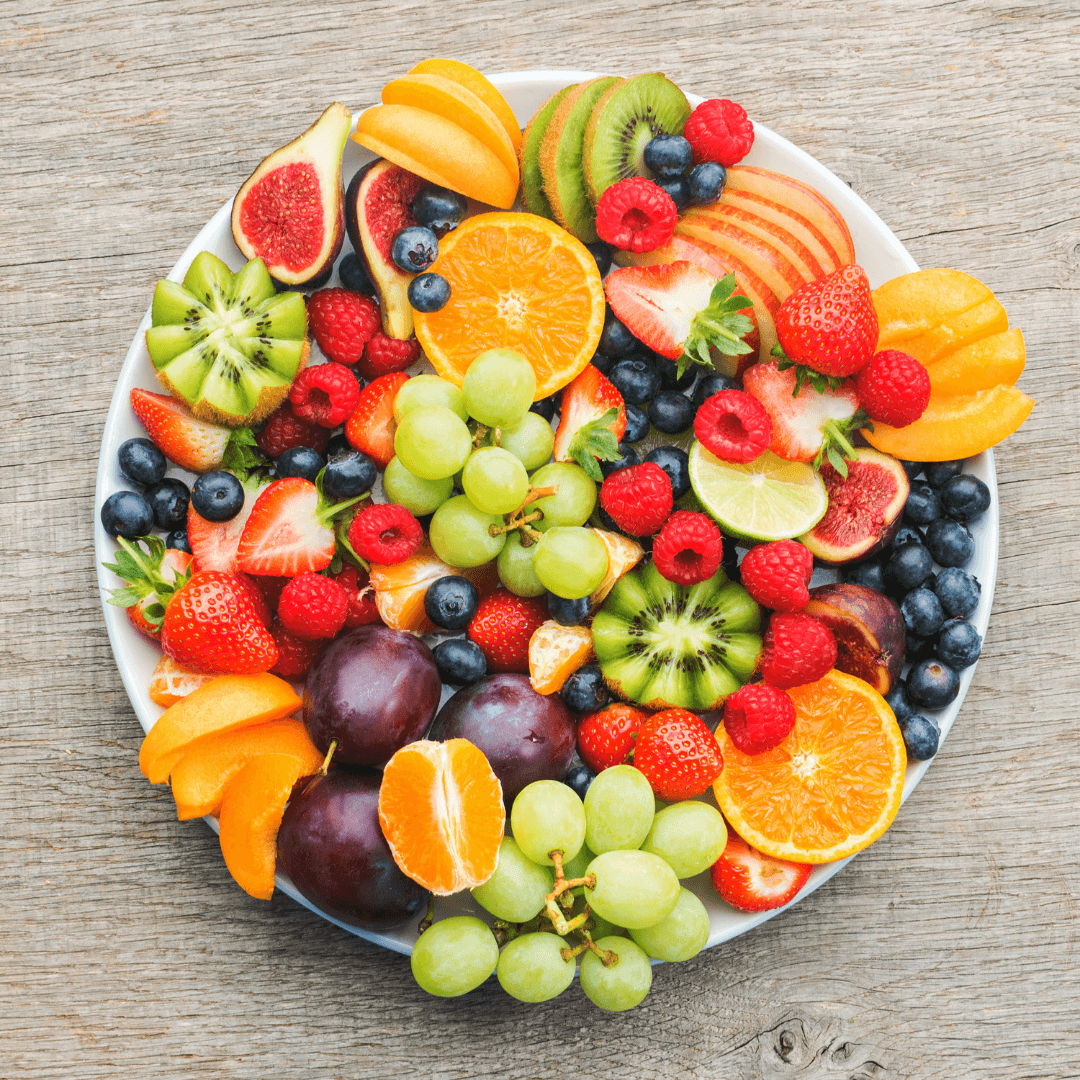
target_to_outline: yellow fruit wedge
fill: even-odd
[[[943,397],[971,394],[1000,385],[1012,386],[1024,370],[1026,355],[1022,332],[1017,328],[979,340],[945,355],[927,367],[930,378],[932,396]]]
[[[467,64],[451,59],[433,58],[421,62],[409,71],[409,75],[422,74],[438,75],[454,81],[478,97],[499,118],[516,152],[522,141],[521,129],[513,111],[501,93],[481,72]]]

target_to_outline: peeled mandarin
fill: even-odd
[[[537,693],[547,695],[560,691],[570,675],[586,663],[593,654],[591,630],[584,626],[564,626],[554,620],[548,620],[535,630],[530,639],[528,648],[530,683]]]
[[[148,689],[148,694],[152,701],[164,707],[172,705],[188,695],[194,690],[218,677],[213,674],[194,671],[183,666],[163,654],[154,669]]]
[[[1026,352],[1021,331],[1016,328],[993,335],[946,354],[927,367],[930,378],[932,396],[944,397],[976,393],[1000,385],[1012,386],[1017,381],[1025,366]]]
[[[500,91],[478,70],[459,61],[441,58],[432,58],[415,65],[408,74],[428,74],[442,76],[456,82],[473,93],[491,109],[503,126],[515,150],[520,146],[522,139],[521,129],[513,111]]]

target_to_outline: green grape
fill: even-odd
[[[651,785],[643,773],[633,766],[626,764],[606,769],[599,773],[589,787],[584,800],[587,826],[586,831],[586,843],[593,852],[600,854],[610,851],[638,849],[648,834],[654,818],[654,799]]]
[[[531,484],[534,489],[549,487],[558,488],[554,494],[542,497],[530,504],[530,512],[540,510],[545,517],[533,523],[533,528],[544,531],[554,526],[581,526],[587,521],[592,513],[597,501],[597,485],[577,464],[553,462],[537,470],[531,477]]]
[[[498,556],[497,563],[499,578],[503,585],[516,595],[524,597],[534,597],[545,594],[545,588],[536,575],[533,565],[533,559],[536,549],[535,543],[526,548],[522,546],[520,531],[515,531],[507,534],[506,542]]]
[[[690,878],[709,868],[723,853],[727,840],[727,830],[723,817],[717,809],[707,803],[691,800],[672,805],[657,811],[650,830],[640,849],[657,855],[666,861],[680,879]],[[586,810],[588,815],[588,801],[586,797]]]
[[[619,850],[599,854],[589,865],[587,873],[596,876],[595,889],[586,888],[585,895],[592,909],[608,920],[629,929],[642,928],[653,925],[666,917],[675,906],[681,886],[671,867],[658,856],[647,852]]]
[[[387,465],[383,477],[384,490],[390,502],[403,506],[417,517],[432,513],[444,502],[451,497],[454,482],[449,478],[429,480],[418,477],[408,471],[395,456]]]
[[[543,865],[554,865],[548,854],[555,850],[561,850],[565,858],[571,858],[578,853],[584,841],[586,825],[584,808],[580,799],[568,786],[553,780],[540,780],[527,785],[515,798],[511,812],[511,825],[514,836],[523,853],[534,862]]]
[[[483,352],[472,361],[465,375],[463,386],[464,402],[469,414],[481,423],[494,428],[513,427],[519,423],[531,405],[535,394],[536,382],[534,369],[525,357],[513,350],[499,348]]]
[[[458,916],[437,921],[420,936],[413,948],[411,966],[415,981],[428,993],[441,997],[455,997],[467,993],[482,984],[495,970],[499,957],[498,945],[490,928],[477,917]]]
[[[560,951],[568,945],[563,938],[551,933],[537,932],[522,935],[509,942],[501,952],[496,971],[497,977],[504,990],[512,997],[523,1002],[535,1003],[552,999],[567,989],[573,980],[576,968],[575,959],[565,960]]]
[[[464,405],[462,391],[452,383],[437,376],[429,374],[421,374],[411,378],[401,386],[394,399],[393,412],[395,421],[399,424],[407,413],[418,407],[437,405],[447,407],[464,421],[469,417]]]
[[[553,889],[554,877],[551,870],[528,859],[512,837],[504,837],[501,842],[496,870],[487,881],[471,890],[472,897],[486,910],[496,918],[516,923],[525,922],[533,918],[544,908],[547,896]]]
[[[436,555],[450,566],[464,568],[482,565],[497,557],[505,543],[506,533],[491,536],[490,526],[500,526],[504,523],[500,516],[485,514],[475,508],[465,495],[449,498],[436,510],[429,527],[429,538]]]
[[[630,936],[649,956],[663,961],[678,962],[687,960],[698,954],[706,945],[710,932],[710,921],[708,913],[702,901],[686,888],[682,888],[675,906],[669,915],[652,927],[630,930]]]
[[[464,421],[447,407],[438,405],[418,406],[408,412],[397,428],[394,440],[395,454],[400,458],[402,465],[415,475],[424,479],[435,480],[453,476],[464,465],[472,450],[472,437]]]
[[[568,599],[587,597],[598,588],[608,572],[609,558],[607,547],[593,530],[577,526],[558,526],[545,532],[536,546],[533,562],[536,575],[545,588],[558,596]]]
[[[511,513],[521,505],[529,489],[528,473],[520,460],[507,450],[495,447],[482,447],[471,454],[465,464],[462,475],[462,489],[473,504],[484,513],[501,515]]]
[[[605,936],[613,935],[626,936],[627,931],[605,919],[590,909],[589,916],[590,921],[585,928],[589,930],[590,936],[594,939]],[[569,919],[582,913],[586,905],[583,895],[583,887],[578,887],[572,891],[575,897],[573,907],[567,915]]]
[[[528,411],[518,425],[511,428],[501,428],[500,433],[500,446],[519,458],[527,470],[535,470],[549,461],[554,445],[554,433],[549,423],[536,413]],[[494,432],[488,432],[484,440],[486,444],[492,444]]]
[[[599,956],[590,951],[583,954],[580,976],[582,990],[595,1005],[607,1011],[624,1011],[635,1007],[645,998],[652,984],[652,969],[646,953],[630,939],[608,935],[596,942],[601,950],[616,952],[619,961],[610,968],[604,966]]]

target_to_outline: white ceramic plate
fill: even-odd
[[[119,583],[100,563],[112,560],[117,546],[100,525],[99,511],[106,497],[129,486],[117,466],[117,450],[124,440],[146,434],[129,405],[131,388],[161,389],[146,351],[143,331],[151,324],[148,307],[121,368],[104,429],[97,474],[95,505],[95,556],[107,630],[122,680],[144,731],[148,731],[163,710],[148,698],[147,690],[160,650],[132,628],[123,610],[105,603],[109,591]],[[857,194],[812,157],[756,121],[756,139],[746,163],[774,170],[812,185],[837,207],[846,220],[854,240],[857,259],[867,272],[872,287],[919,267],[897,238]],[[988,512],[971,529],[976,542],[975,558],[967,568],[982,584],[981,602],[970,620],[985,637],[993,597],[998,552],[998,501],[992,451],[967,462],[966,470],[988,483],[994,499]],[[568,70],[515,72],[492,77],[524,126],[542,102],[563,86],[596,77],[596,73]],[[236,270],[244,261],[232,239],[230,225],[231,201],[212,217],[167,275],[179,282],[198,252],[210,250]],[[685,884],[704,900],[712,918],[708,948],[744,933],[785,909],[750,915],[737,912],[718,900],[705,874]],[[292,898],[346,930],[398,952],[409,954],[416,937],[414,922],[391,932],[370,932],[350,927],[322,913],[299,894],[282,874],[276,884]],[[935,715],[945,739],[961,707],[975,668],[963,672],[957,700]],[[343,175],[346,181],[372,156],[350,139],[344,152]],[[794,904],[839,872],[848,860],[817,867]],[[438,914],[483,913],[466,899],[456,898],[438,904]],[[905,800],[931,763],[909,764],[903,794]],[[835,580],[836,573],[818,570],[814,583]],[[173,467],[169,472],[191,483],[192,477]],[[688,95],[693,106],[702,98]],[[205,819],[216,829],[214,818]]]

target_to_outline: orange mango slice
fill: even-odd
[[[516,153],[522,141],[522,132],[514,113],[500,91],[478,70],[460,61],[441,58],[433,58],[421,62],[410,70],[409,75],[422,74],[442,76],[457,83],[472,93],[488,106],[503,126]]]
[[[942,397],[971,394],[997,386],[1015,384],[1024,369],[1026,354],[1022,333],[1018,328],[981,339],[945,355],[927,367],[930,378],[932,395]]]
[[[564,626],[553,620],[547,620],[533,632],[529,644],[528,651],[530,682],[537,694],[548,695],[560,691],[570,675],[586,663],[593,654],[591,630],[584,626]]]
[[[199,687],[219,676],[209,673],[196,672],[177,663],[169,657],[163,655],[155,666],[148,689],[149,698],[157,704],[166,707],[174,704]]]

